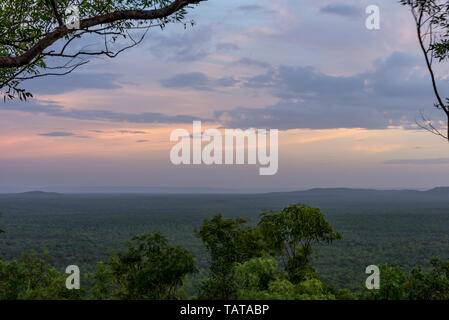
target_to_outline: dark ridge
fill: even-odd
[[[386,190],[376,189],[368,189],[346,188],[315,188],[311,189],[303,190],[299,191],[277,192],[270,192],[266,194],[276,195],[285,194],[294,194],[325,195],[329,194],[338,195],[345,195],[376,194],[386,194],[411,193],[418,193],[422,192],[417,190],[403,189]]]
[[[52,192],[46,192],[37,190],[35,191],[31,191],[20,193],[13,194],[16,195],[33,196],[52,196],[61,195],[60,193]]]
[[[426,193],[437,194],[445,194],[449,195],[449,187],[445,186],[447,187],[436,187],[427,191],[426,192]]]

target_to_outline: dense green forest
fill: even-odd
[[[21,282],[31,277],[46,277],[40,284],[52,288],[50,297],[65,298],[167,298],[255,298],[298,299],[359,298],[447,299],[449,264],[444,262],[449,256],[449,213],[448,188],[438,188],[430,191],[392,191],[333,189],[317,189],[301,192],[242,195],[231,194],[213,195],[151,195],[147,194],[83,195],[68,195],[36,192],[21,194],[0,195],[0,228],[6,232],[0,234],[0,247],[2,259],[0,266],[0,283],[16,283],[6,297],[0,288],[0,298],[46,298],[41,289],[18,294]],[[314,240],[309,249],[290,243],[297,249],[297,254],[282,252],[282,246],[272,239],[278,239],[290,229],[279,228],[296,220],[275,220],[276,215],[287,214],[292,203],[302,203],[322,209],[302,218],[302,227],[312,221],[320,221],[320,231],[327,230]],[[65,267],[72,264],[80,266],[82,277],[82,290],[69,292],[65,288]],[[381,266],[381,290],[364,291],[365,267],[373,264]],[[162,269],[149,262],[154,255],[158,261],[185,261],[180,264],[164,264],[178,278],[170,279],[154,271]],[[151,267],[138,277],[132,275],[130,263],[140,262]],[[291,213],[293,217],[302,216],[311,210],[307,205]],[[166,285],[158,284],[156,279],[167,279]],[[301,236],[294,238],[300,242],[305,238]],[[322,215],[322,220],[313,220]]]

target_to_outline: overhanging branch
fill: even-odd
[[[206,0],[175,0],[169,5],[162,8],[150,10],[124,10],[116,11],[102,15],[80,20],[80,28],[85,30],[91,27],[112,23],[125,20],[154,20],[166,18],[177,12],[191,4],[197,4]],[[43,51],[51,46],[57,41],[78,30],[69,29],[64,25],[58,27],[53,31],[49,33],[21,55],[17,56],[0,56],[0,68],[15,68],[25,66],[32,62],[37,56],[41,55]]]

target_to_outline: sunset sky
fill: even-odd
[[[399,188],[427,188],[449,184],[449,145],[443,139],[417,129],[415,123],[422,109],[429,116],[439,116],[432,108],[434,102],[429,79],[417,41],[410,12],[393,0],[374,1],[211,0],[191,10],[188,19],[195,19],[196,26],[171,25],[166,30],[152,29],[143,44],[113,59],[97,59],[68,76],[41,78],[24,84],[35,96],[27,102],[9,101],[0,105],[0,192],[78,186],[139,186],[235,188],[241,190],[288,190],[322,187]],[[170,131],[181,127],[191,132],[193,120],[201,120],[206,128],[256,128],[279,129],[279,170],[275,176],[258,176],[259,165],[205,166],[175,166],[170,163]],[[380,6],[381,30],[365,29],[365,7],[372,4]],[[437,66],[442,92],[447,92],[449,69],[445,64]]]

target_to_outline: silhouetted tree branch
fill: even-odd
[[[5,98],[17,98],[24,99],[33,95],[19,86],[23,80],[50,75],[63,75],[68,74],[87,62],[87,57],[98,56],[116,57],[120,53],[141,43],[150,28],[155,27],[163,28],[169,23],[185,23],[186,9],[191,5],[195,5],[207,0],[89,0],[82,1],[68,0],[38,0],[33,1],[15,0],[11,1],[0,1],[2,8],[0,12],[0,91]],[[103,43],[103,48],[90,50],[85,48],[77,49],[73,52],[68,52],[75,41],[81,38],[98,36],[102,41],[95,40],[95,44]],[[73,29],[63,23],[67,17],[66,8],[75,4],[79,9],[80,15],[80,29]],[[118,49],[114,47],[120,44],[118,40],[129,42]],[[66,61],[56,66],[48,65],[62,60],[61,59]],[[136,36],[137,31],[142,34]]]
[[[449,141],[449,99],[443,100],[438,87],[433,65],[434,59],[439,59],[440,62],[448,58],[449,24],[449,18],[448,14],[449,6],[448,1],[434,0],[400,0],[401,4],[409,7],[413,16],[416,28],[419,45],[425,59],[426,66],[430,76],[434,95],[437,101],[433,106],[441,111],[445,118],[446,126],[446,130],[443,131],[444,126],[436,127],[430,119],[428,119],[421,111],[421,119],[415,121],[419,127],[428,131]]]

